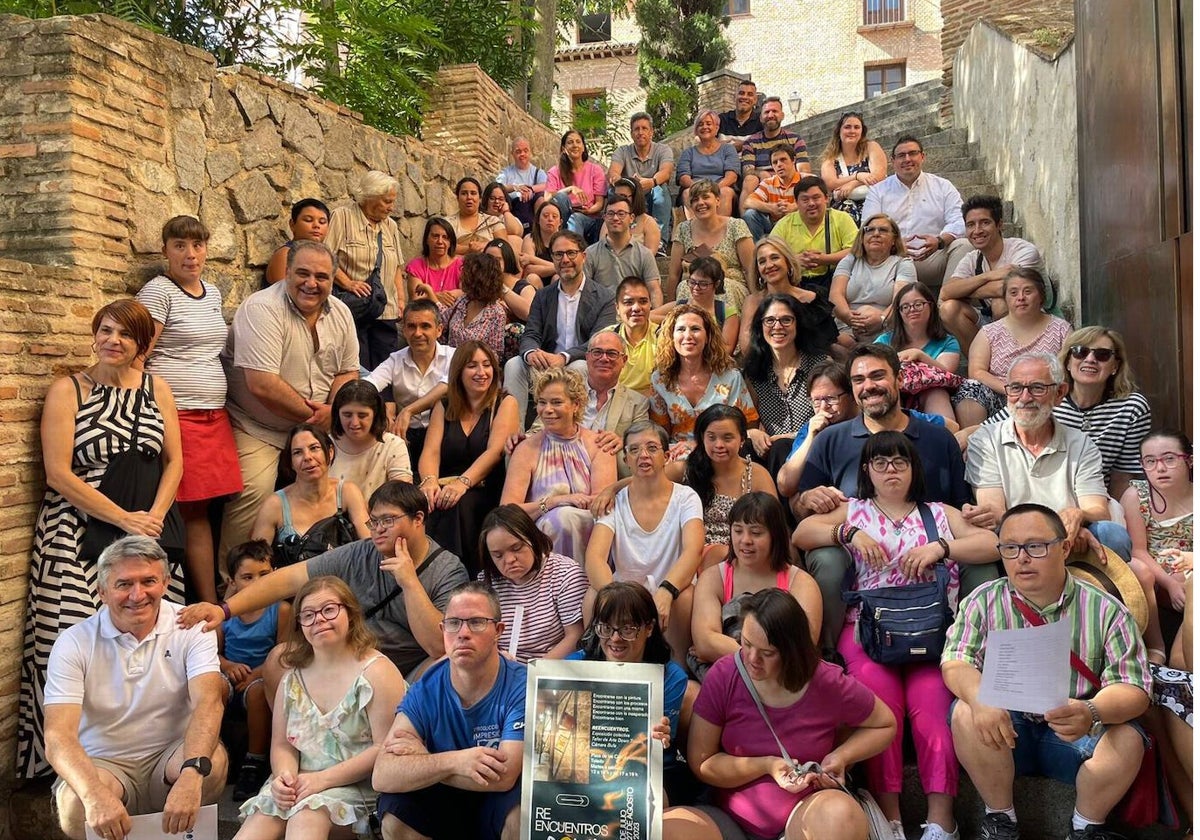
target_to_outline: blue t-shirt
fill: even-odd
[[[796,454],[809,434],[809,422],[806,422],[796,435],[790,452],[788,457],[789,459]],[[935,425],[944,427],[945,423],[945,418],[937,414],[931,414],[915,410],[909,410],[908,413],[912,416],[917,417]]]
[[[482,746],[497,748],[502,741],[523,741],[527,669],[525,665],[501,657],[496,681],[486,696],[469,709],[463,709],[450,680],[450,660],[442,660],[429,669],[407,692],[397,711],[404,713],[430,753],[448,752]]]
[[[953,335],[948,334],[945,338],[930,340],[920,349],[933,360],[943,353],[961,353],[959,342]],[[884,332],[875,339],[874,343],[889,344],[891,339],[891,332]]]
[[[245,664],[252,668],[256,668],[262,665],[271,649],[276,645],[277,637],[279,604],[275,603],[268,606],[257,620],[249,624],[244,623],[240,617],[234,617],[222,623],[224,642],[224,657],[230,661]]]

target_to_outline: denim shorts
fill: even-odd
[[[1092,756],[1102,734],[1098,736],[1087,734],[1074,741],[1067,741],[1059,737],[1043,719],[1018,712],[1010,712],[1013,726],[1017,736],[1017,744],[1013,751],[1015,771],[1018,776],[1046,776],[1074,786],[1079,767]],[[1142,727],[1135,721],[1130,721],[1128,725],[1132,726],[1142,738],[1144,746],[1148,746],[1148,740]]]

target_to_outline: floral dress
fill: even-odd
[[[698,403],[693,405],[678,389],[678,383],[673,387],[668,387],[657,370],[651,373],[652,392],[649,407],[650,420],[667,430],[671,444],[693,440],[696,421],[700,413],[712,405],[719,404],[731,405],[741,409],[748,423],[753,424],[758,420],[758,410],[739,370],[731,369],[722,373],[711,374],[706,390]]]
[[[838,155],[834,162],[836,176],[840,178],[864,172],[870,172],[870,165],[869,158],[865,153],[861,160],[853,164],[846,164],[843,155]],[[848,213],[854,220],[856,226],[860,226],[862,222],[861,215],[865,199],[856,202],[848,196],[837,202],[830,201],[830,207]],[[851,191],[846,189],[847,194]]]
[[[321,771],[354,757],[374,745],[367,707],[373,696],[373,688],[364,674],[367,668],[383,654],[378,654],[366,662],[340,702],[330,712],[322,713],[309,694],[300,669],[289,670],[283,678],[287,741],[299,752],[299,772]],[[334,826],[350,826],[358,834],[369,833],[368,819],[375,807],[376,795],[368,777],[355,784],[330,788],[306,797],[287,810],[278,806],[271,792],[274,775],[261,787],[260,794],[242,804],[239,814],[243,820],[255,812],[285,820],[305,809],[326,809]]]
[[[1137,492],[1139,511],[1145,524],[1149,554],[1157,562],[1161,563],[1160,557],[1165,550],[1172,549],[1190,552],[1194,550],[1193,526],[1193,517],[1191,513],[1166,521],[1155,520],[1151,509],[1150,488],[1147,480],[1134,480],[1129,483]]]

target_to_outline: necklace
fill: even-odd
[[[901,534],[901,525],[916,508],[916,504],[911,505],[904,514],[897,518],[892,517],[872,498],[872,504],[891,524],[895,535]]]

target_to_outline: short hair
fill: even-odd
[[[637,111],[632,114],[629,119],[629,124],[631,129],[635,123],[644,120],[649,122],[653,129],[654,123],[652,116],[648,113],[644,111]]]
[[[294,242],[288,250],[285,267],[286,272],[289,276],[296,261],[300,254],[310,251],[317,251],[330,261],[331,272],[336,269],[337,263],[333,253],[324,243],[314,240],[299,240]]]
[[[1039,514],[1050,526],[1057,539],[1064,539],[1068,536],[1065,526],[1058,512],[1041,504],[1033,503],[1022,503],[1010,508],[1003,513],[997,525],[996,531],[998,534],[1008,519],[1012,517],[1027,514]]]
[[[533,519],[517,504],[504,504],[490,511],[484,518],[479,530],[478,547],[484,582],[492,588],[496,579],[504,577],[496,566],[487,545],[487,535],[494,530],[502,530],[528,545],[532,551],[534,559],[532,571],[537,572],[553,549],[553,541],[539,529]]]
[[[597,346],[600,340],[604,337],[609,337],[616,341],[622,351],[625,352],[625,346],[623,341],[614,329],[607,328],[599,330],[591,335],[587,341],[586,348],[589,350]]]
[[[436,301],[426,298],[416,298],[411,300],[405,305],[401,322],[410,314],[415,314],[421,312],[429,312],[434,315],[435,323],[440,325],[442,322],[442,317]]]
[[[848,375],[847,367],[843,362],[830,358],[820,362],[811,370],[806,383],[806,390],[810,393],[817,380],[822,378],[827,379],[837,387],[846,392],[850,392],[851,386]]]
[[[717,120],[719,130],[720,116],[715,110],[709,108],[699,110],[693,122],[693,133],[697,132],[701,121],[706,117],[711,116]]]
[[[720,189],[714,181],[703,178],[694,179],[688,190],[688,202],[689,206],[695,202],[702,195],[710,195],[719,200],[720,194]]]
[[[143,355],[149,350],[154,334],[154,323],[149,311],[141,302],[133,298],[121,298],[98,309],[92,318],[91,329],[93,336],[98,332],[102,321],[107,317],[118,324],[129,333],[135,342],[138,356]]]
[[[448,380],[448,391],[445,412],[445,421],[458,421],[469,404],[462,381],[462,375],[467,365],[477,352],[483,352],[491,364],[493,371],[492,382],[480,406],[489,410],[501,396],[500,381],[502,374],[497,355],[487,343],[472,339],[460,343],[451,358]]]
[[[777,234],[771,233],[759,240],[754,246],[754,255],[757,262],[758,252],[764,247],[770,246],[783,257],[788,268],[788,280],[791,285],[799,285],[802,274],[802,270],[795,254],[788,243]],[[760,288],[766,288],[760,277],[759,282]]]
[[[504,284],[501,268],[494,258],[484,253],[471,253],[464,256],[460,274],[459,287],[467,301],[478,301],[485,304],[490,304],[501,300],[503,296]]]
[[[319,199],[308,197],[300,200],[292,204],[290,212],[290,220],[294,223],[298,220],[299,216],[305,209],[312,208],[319,210],[324,213],[327,219],[331,216],[330,211],[327,205]]]
[[[180,239],[192,241],[208,242],[211,234],[208,228],[198,219],[189,215],[177,215],[168,220],[162,227],[162,242],[165,247],[169,239]]]
[[[274,567],[274,560],[270,543],[265,540],[260,539],[246,541],[231,548],[225,557],[225,567],[230,578],[235,577],[242,562],[248,559],[258,562],[266,562]]]
[[[624,187],[630,190],[631,194],[631,210],[636,218],[644,215],[647,211],[646,200],[644,192],[640,185],[636,180],[626,177],[622,177],[613,183],[612,188],[614,193],[618,187]]]
[[[625,624],[648,625],[651,629],[643,655],[643,662],[665,665],[671,659],[671,649],[663,633],[658,618],[658,610],[650,593],[642,584],[629,581],[613,581],[599,590],[594,603],[592,628],[601,623],[615,628]],[[605,659],[602,647],[604,641],[590,627],[584,638],[584,659],[600,661]]]
[[[630,439],[636,435],[652,432],[656,433],[660,443],[664,449],[669,448],[669,435],[663,427],[655,423],[647,421],[639,421],[630,425],[625,431],[622,440],[622,446],[627,445]]]
[[[819,188],[822,194],[828,199],[829,191],[822,178],[816,175],[806,175],[799,180],[793,189],[793,195],[798,200],[800,195],[814,187]]]
[[[586,250],[587,246],[586,240],[578,232],[564,228],[559,230],[552,236],[548,246],[552,249],[557,241],[562,238],[565,238],[572,242],[578,249],[582,251]]]
[[[892,157],[895,157],[896,149],[901,145],[907,143],[913,143],[917,145],[919,152],[924,153],[923,143],[917,138],[910,134],[906,134],[899,137],[895,142],[892,149]]]
[[[730,528],[736,523],[758,524],[765,528],[771,540],[770,561],[770,571],[779,572],[791,566],[790,533],[782,504],[774,494],[761,491],[752,491],[743,495],[735,501],[728,514],[727,521]],[[731,565],[736,565],[736,554],[731,536],[729,549],[726,560]]]
[[[423,258],[428,258],[430,254],[428,242],[431,231],[436,227],[440,228],[448,235],[449,243],[448,254],[453,256],[457,247],[457,237],[454,228],[444,217],[431,217],[426,222],[421,239],[421,253]]]
[[[509,148],[514,150],[519,143],[523,142],[527,145],[531,146],[529,139],[525,136],[519,135],[514,137]]]
[[[607,209],[615,204],[622,203],[626,204],[632,212],[632,198],[628,198],[614,190],[609,192],[606,199],[605,208]]]
[[[482,200],[482,188],[478,179],[472,176],[466,176],[457,180],[454,190],[454,195],[457,197],[463,186],[469,183],[474,184]]]
[[[865,242],[865,229],[877,220],[882,219],[888,224],[893,234],[891,253],[902,258],[908,255],[907,249],[898,224],[895,220],[885,213],[877,213],[867,218],[859,229],[851,246],[850,253],[857,260],[866,259]]]
[[[807,617],[803,608],[791,593],[771,587],[753,594],[742,603],[741,614],[744,629],[745,618],[753,616],[762,629],[769,644],[778,650],[780,663],[779,682],[784,689],[791,692],[799,691],[812,678],[821,659],[811,636]]]
[[[588,400],[587,388],[583,378],[579,373],[567,367],[551,367],[545,370],[536,372],[533,378],[533,392],[535,399],[549,386],[557,384],[562,386],[566,396],[577,404],[573,419],[577,423],[582,421]]]
[[[967,199],[962,205],[961,209],[964,220],[969,212],[975,210],[986,210],[996,224],[1001,224],[1003,216],[1003,208],[1002,201],[998,196],[988,195],[976,195]]]
[[[795,152],[793,147],[786,145],[782,145],[772,149],[770,153],[770,159],[773,161],[776,156],[780,154],[784,154],[790,159],[795,160]]]
[[[699,274],[714,283],[714,293],[719,295],[725,292],[725,271],[721,261],[712,256],[704,256],[697,258],[691,262],[688,268],[689,274]]]
[[[503,274],[512,275],[519,275],[520,271],[519,262],[511,245],[505,238],[497,237],[487,243],[484,249],[485,254],[488,249],[495,248],[499,250],[501,254],[501,270]]]
[[[559,230],[562,230],[563,222],[561,209],[551,201],[546,201],[537,207],[534,213],[534,222],[530,234],[535,248],[535,252],[540,258],[542,254],[549,252],[549,242],[542,242],[541,219],[542,214],[551,208],[560,215]]]
[[[659,330],[655,356],[656,369],[665,387],[674,389],[681,367],[681,361],[674,347],[673,332],[678,320],[685,315],[692,315],[700,318],[705,328],[706,338],[702,356],[702,364],[714,375],[722,374],[731,369],[733,364],[729,351],[725,346],[720,327],[711,313],[691,303],[680,303],[668,313]]]
[[[313,661],[314,652],[311,644],[304,635],[300,622],[301,607],[305,600],[315,594],[328,591],[337,598],[347,616],[348,628],[347,644],[359,659],[377,645],[377,637],[366,625],[361,605],[345,581],[333,575],[324,575],[311,578],[302,586],[293,599],[293,608],[291,633],[279,661],[286,668],[304,668]]]
[[[1005,380],[1012,375],[1012,371],[1020,364],[1031,363],[1046,364],[1052,382],[1056,385],[1067,383],[1067,374],[1064,366],[1056,355],[1046,352],[1030,352],[1020,354],[1013,359],[1006,372]]]
[[[848,377],[854,362],[858,359],[864,357],[872,357],[884,361],[891,369],[895,377],[899,378],[901,371],[901,363],[896,350],[887,344],[867,343],[857,343],[849,352],[846,362],[846,369]]]
[[[450,591],[446,609],[449,610],[449,604],[457,597],[461,595],[480,595],[485,597],[488,601],[493,614],[491,617],[498,621],[502,621],[502,607],[496,592],[488,585],[482,581],[476,580],[471,580],[458,585]]]
[[[636,276],[630,276],[621,280],[616,287],[614,300],[619,301],[625,290],[634,287],[640,287],[645,288],[649,293],[649,288],[647,282],[643,278]]]
[[[1065,380],[1067,384],[1073,386],[1068,359],[1071,347],[1079,345],[1086,346],[1100,338],[1107,338],[1113,345],[1117,366],[1115,372],[1109,379],[1105,386],[1105,398],[1123,399],[1136,391],[1136,383],[1128,361],[1125,342],[1120,332],[1101,325],[1081,327],[1067,336],[1057,357],[1065,370]]]
[[[409,482],[394,480],[389,480],[380,485],[371,495],[368,502],[368,510],[373,511],[377,506],[384,505],[402,510],[411,517],[416,517],[419,513],[423,517],[429,514],[429,505],[425,493],[418,487]]]
[[[399,183],[396,178],[384,172],[377,170],[369,170],[359,180],[353,192],[353,196],[356,202],[360,204],[368,199],[387,196],[399,192]]]
[[[753,80],[749,79],[743,79],[739,81],[737,86],[740,87],[748,86],[753,87],[757,90],[757,85]]]
[[[102,550],[96,563],[97,585],[102,588],[107,587],[108,579],[113,567],[126,559],[141,559],[149,562],[158,561],[163,565],[164,584],[170,582],[171,576],[167,554],[160,544],[154,538],[143,535],[127,535],[114,541]]]
[[[327,467],[332,464],[335,448],[330,434],[320,427],[307,422],[294,425],[287,433],[285,445],[280,451],[278,461],[278,480],[283,484],[291,484],[297,480],[297,476],[291,462],[291,449],[295,436],[306,432],[312,434],[321,446],[327,460]]]
[[[917,502],[924,500],[926,496],[926,481],[920,455],[911,440],[902,432],[887,430],[869,435],[864,445],[859,459],[856,496],[861,499],[873,499],[877,496],[876,488],[870,478],[869,464],[872,459],[879,457],[902,456],[910,461],[910,486],[906,495],[906,501]]]
[[[493,181],[485,184],[481,191],[481,201],[486,204],[490,200],[493,193],[499,190],[507,202],[507,191],[503,185],[497,181]]]
[[[1041,299],[1041,307],[1044,311],[1050,298],[1048,294],[1048,285],[1044,276],[1037,269],[1026,266],[1012,266],[1005,275],[1002,282],[1003,295],[1007,295],[1010,280],[1021,279],[1031,283],[1037,288]]]
[[[363,379],[353,379],[344,383],[335,394],[331,409],[331,429],[334,438],[339,438],[346,434],[340,415],[340,410],[348,405],[359,405],[371,409],[374,415],[368,432],[378,441],[382,441],[387,427],[386,411],[383,399],[373,384]]]
[[[783,106],[782,98],[776,95],[765,96],[762,102],[762,106],[764,106],[768,103],[773,102],[778,103],[782,110]]]

